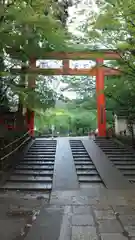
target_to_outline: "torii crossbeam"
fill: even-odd
[[[29,68],[25,69],[25,73],[29,74],[29,87],[34,88],[35,86],[35,77],[33,77],[33,74],[38,75],[81,75],[96,76],[96,85],[97,107],[97,116],[98,134],[101,138],[102,137],[106,136],[106,117],[104,87],[104,76],[116,75],[120,75],[121,73],[119,70],[115,69],[108,68],[103,66],[104,62],[104,60],[116,60],[120,58],[119,54],[115,51],[107,50],[108,51],[102,50],[93,51],[87,52],[48,52],[43,54],[44,51],[42,49],[42,55],[38,56],[38,58],[33,57],[32,59],[31,57],[29,64]],[[38,60],[39,59],[43,59],[50,60],[48,59],[58,60],[62,60],[63,62],[63,67],[59,69],[44,69],[36,67],[36,60]],[[94,60],[96,61],[96,65],[94,68],[90,69],[71,69],[69,66],[69,60]],[[28,125],[30,131],[32,136],[34,133],[34,112],[31,112],[31,117]],[[15,74],[24,73],[24,70],[18,69],[12,69],[12,73]]]

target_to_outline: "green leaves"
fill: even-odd
[[[124,112],[124,114],[127,118],[128,119],[130,115],[130,118],[135,116],[135,110],[134,105],[135,97],[135,93],[134,89],[135,83],[129,82],[126,78],[126,80],[122,77],[117,78],[115,77],[116,78],[111,78],[107,81],[106,82],[106,86],[105,93],[107,98],[106,100],[106,104],[107,108],[111,108],[111,111],[113,111],[117,114],[119,115],[122,112]]]
[[[18,59],[17,64],[27,63],[31,57],[40,58],[45,55],[46,52],[54,50],[55,51],[63,51],[67,44],[66,42],[69,37],[62,22],[59,17],[59,13],[64,14],[64,9],[60,8],[60,3],[54,0],[37,0],[27,1],[16,0],[12,1],[3,1],[0,4],[0,54],[3,58],[8,55],[8,60],[5,61],[9,69],[9,58],[13,61]],[[43,84],[40,78],[37,84],[36,91],[32,91],[19,85],[19,81],[23,78],[23,85],[25,81],[25,73],[19,75],[18,82],[12,82],[10,78],[11,73],[2,68],[0,74],[2,78],[7,80],[4,84],[8,86],[13,96],[18,95],[21,102],[24,106],[33,109],[46,109],[54,105],[54,101],[55,95],[53,90],[49,88],[47,81]]]
[[[55,16],[56,4],[52,1],[40,1],[34,0],[31,2],[21,1],[17,0],[13,4],[9,5],[4,4],[5,11],[0,11],[1,17],[5,20],[0,22],[0,29],[2,46],[6,51],[9,48],[13,48],[12,55],[11,57],[13,57],[15,49],[16,50],[24,49],[25,54],[28,58],[33,53],[34,57],[38,53],[38,49],[40,50],[40,43],[48,49],[48,45],[53,47],[53,49],[60,48],[61,45],[61,51],[65,45],[65,40],[66,36],[65,31],[61,23],[57,20]],[[47,15],[45,15],[45,10],[49,11]]]
[[[81,134],[83,134],[83,130],[87,132],[84,134],[88,134],[88,131],[91,129],[95,129],[96,127],[96,116],[95,112],[89,112],[82,108],[70,109],[69,108],[64,110],[60,109],[51,109],[45,112],[44,114],[40,116],[37,113],[36,118],[36,129],[49,129],[53,123],[54,127],[55,125],[55,131],[61,132],[59,133],[66,135],[69,131],[76,135],[80,133]]]
[[[120,23],[119,19],[115,18],[117,17],[114,18],[113,13],[108,11],[109,12],[99,15],[99,18],[98,16],[97,20],[94,26],[95,29],[114,31],[116,30],[117,31],[119,30],[117,29],[121,27],[121,23]]]
[[[115,66],[113,62],[111,64],[112,67],[116,67],[120,69],[123,75],[120,77],[113,77],[109,76],[105,83],[105,87],[106,101],[107,109],[111,108],[111,112],[114,110],[118,115],[120,111],[124,111],[126,116],[131,118],[135,117],[135,110],[134,106],[135,98],[135,40],[135,7],[134,0],[127,1],[121,0],[122,1],[116,0],[107,0],[100,4],[99,5],[99,10],[100,10],[99,14],[95,15],[95,20],[90,26],[89,37],[91,41],[95,44],[100,47],[104,46],[107,49],[117,48],[117,51],[120,55],[120,60],[115,62]],[[108,118],[111,119],[111,117]]]

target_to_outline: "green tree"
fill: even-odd
[[[68,16],[67,13],[68,6],[72,4],[68,1],[64,1],[64,4],[60,3],[54,0],[41,1],[37,0],[27,1],[14,0],[16,1],[1,1],[0,6],[0,52],[2,61],[6,61],[6,66],[3,68],[2,62],[0,67],[1,73],[1,86],[3,85],[2,81],[6,79],[4,83],[5,98],[8,94],[10,104],[16,104],[19,106],[18,111],[21,115],[23,106],[30,108],[28,109],[46,108],[54,103],[54,96],[56,93],[49,87],[47,82],[42,83],[41,76],[38,80],[37,87],[35,91],[27,89],[27,84],[28,84],[25,72],[25,70],[31,57],[39,57],[45,54],[46,51],[60,50],[64,50],[66,43],[67,39],[66,20]],[[10,75],[10,71],[15,65],[19,65],[22,69],[23,74],[16,77]],[[7,95],[5,88],[8,92]]]
[[[99,48],[103,46],[107,49],[116,49],[120,56],[120,61],[119,59],[118,65],[121,69],[122,73],[130,77],[130,78],[134,76],[134,63],[135,57],[134,52],[135,44],[134,40],[135,36],[135,29],[134,20],[135,22],[134,9],[135,7],[134,0],[127,1],[123,0],[122,1],[116,0],[106,0],[101,3],[99,3],[99,14],[96,14],[95,19],[91,25],[89,33],[89,39],[94,42],[97,43]]]
[[[115,67],[120,69],[122,76],[120,77],[109,77],[106,83],[106,87],[105,92],[107,99],[107,107],[110,108],[109,114],[113,111],[118,114],[123,114],[127,119],[127,124],[132,125],[135,118],[135,110],[134,106],[135,94],[135,80],[134,82],[135,74],[135,64],[134,66],[135,58],[135,23],[135,17],[134,13],[135,7],[134,0],[127,1],[121,0],[105,0],[101,2],[97,2],[99,8],[99,12],[95,14],[94,20],[88,23],[87,27],[89,34],[89,39],[93,45],[93,42],[97,48],[102,48],[103,46],[107,49],[115,49],[119,55],[120,59],[114,63],[114,61],[110,61],[110,67]]]
[[[84,96],[86,97],[91,95],[95,89],[95,79],[94,81],[93,77],[85,76],[65,76],[60,80],[63,82],[67,84],[67,86],[62,89],[63,91],[67,90],[69,91],[73,91],[77,93],[79,97],[84,97]]]

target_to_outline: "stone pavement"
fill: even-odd
[[[5,240],[79,240],[135,240],[135,193],[130,190],[108,190],[104,188],[94,187],[91,186],[89,189],[85,189],[74,191],[58,191],[52,192],[50,200],[49,202],[43,193],[37,195],[21,195],[18,193],[12,195],[8,193],[0,194],[0,239]]]
[[[49,199],[49,195],[47,194],[39,193],[38,195],[34,193],[32,194],[22,194],[21,195],[19,191],[15,192],[0,192],[0,240],[19,240],[24,239],[33,223],[36,219],[40,212],[41,208],[47,204]]]
[[[59,240],[114,240],[127,240],[125,239],[135,240],[135,194],[130,191],[119,191],[95,188],[85,189],[80,191],[72,192],[53,192],[50,203],[52,207],[57,206],[63,206],[64,211]]]
[[[77,178],[76,171],[75,167],[71,150],[68,138],[61,138],[57,139],[57,144],[55,162],[54,172],[53,183],[53,189],[56,190],[74,190],[79,189],[78,179]]]
[[[17,192],[0,192],[0,240],[135,240],[135,195],[134,188],[130,189],[120,189],[110,190],[104,187],[97,186],[94,184],[88,188],[79,189],[79,187],[76,183],[76,178],[73,179],[73,169],[69,168],[65,174],[60,175],[61,173],[58,168],[59,166],[56,164],[54,181],[55,179],[55,188],[53,188],[51,195],[42,193],[37,193],[29,194]],[[61,158],[61,169],[64,166]],[[110,176],[110,170],[106,173]],[[64,161],[68,161],[65,156]],[[67,182],[68,177],[71,181]],[[73,186],[70,188],[73,180]],[[66,182],[66,188],[64,190],[65,183]],[[65,168],[68,168],[67,164]]]
[[[104,188],[96,187],[91,187],[88,189],[83,189],[75,191],[53,191],[49,202],[47,200],[42,192],[39,196],[34,195],[30,196],[29,195],[21,196],[19,193],[15,195],[5,194],[4,195],[0,194],[0,239],[5,240],[128,240],[135,240],[135,193],[130,190],[108,190]]]

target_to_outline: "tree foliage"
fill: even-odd
[[[62,135],[68,135],[66,134],[75,135],[87,135],[89,131],[96,128],[96,110],[92,109],[88,111],[87,107],[85,107],[76,100],[69,100],[61,110],[61,108],[57,108],[51,109],[42,114],[36,116],[36,121],[35,126],[36,124],[36,129],[40,131],[51,129],[51,126],[54,125],[55,127],[55,132],[59,132],[61,136]],[[84,102],[86,101],[85,99]]]
[[[95,89],[95,79],[94,81],[93,77],[85,76],[64,76],[64,79],[63,77],[62,82],[66,83],[67,85],[65,88],[64,86],[62,90],[75,91],[78,95],[78,96],[82,97],[81,96],[85,97],[83,96],[90,96],[93,92]]]
[[[135,44],[134,40],[135,34],[135,27],[134,23],[135,19],[134,14],[135,5],[134,4],[134,0],[127,1],[123,0],[122,1],[116,0],[104,0],[99,6],[99,12],[100,13],[95,16],[95,22],[94,20],[92,24],[91,22],[91,27],[89,33],[89,35],[90,39],[99,44],[99,48],[106,47],[104,48],[115,49],[119,53],[120,59],[118,63],[119,63],[119,67],[121,68],[122,73],[126,74],[131,77],[134,75],[134,63],[135,57],[134,52]],[[93,38],[92,32],[96,34]]]
[[[67,7],[71,4],[68,0],[63,3],[55,0],[48,0],[44,1],[34,0],[29,1],[25,0],[21,1],[22,0],[7,1],[3,0],[0,4],[0,55],[2,60],[0,69],[1,83],[4,78],[4,91],[5,97],[11,98],[11,94],[15,99],[14,103],[17,103],[18,101],[16,94],[19,95],[19,101],[33,109],[33,107],[41,106],[41,101],[43,104],[43,88],[44,90],[44,97],[47,91],[50,99],[53,95],[53,90],[48,85],[47,80],[42,83],[38,84],[36,92],[29,91],[26,87],[27,84],[26,75],[17,77],[11,76],[8,73],[12,67],[19,65],[23,70],[27,64],[30,58],[37,57],[42,53],[42,48],[44,48],[44,51],[51,51],[55,50],[59,51],[64,49],[66,45],[67,37],[66,22],[67,16]],[[52,105],[53,97],[52,100],[48,102],[47,99],[46,106],[50,102]],[[2,65],[2,61],[6,63],[6,65]],[[45,100],[49,97],[44,98],[44,104],[45,104]],[[9,99],[10,103],[14,102]],[[38,78],[39,83],[41,78]],[[31,96],[28,99],[28,95]],[[30,101],[31,98],[34,101]],[[41,90],[39,93],[39,89]]]
[[[111,49],[115,49],[119,55],[120,58],[116,62],[112,61],[110,63],[110,67],[119,68],[122,75],[119,77],[108,77],[105,83],[106,87],[105,92],[107,100],[106,102],[108,110],[111,107],[110,111],[126,117],[129,122],[135,120],[135,110],[134,106],[135,94],[135,64],[134,66],[135,60],[135,17],[134,13],[135,11],[135,7],[134,0],[125,1],[125,0],[104,0],[97,3],[99,8],[99,12],[95,14],[94,20],[88,23],[91,24],[86,26],[89,27],[89,40],[93,43],[95,43],[95,46],[99,48]]]
[[[46,1],[40,1],[36,0],[28,1],[23,1],[17,0],[13,1],[1,3],[1,20],[0,24],[1,40],[1,50],[5,50],[6,52],[11,54],[11,57],[15,56],[17,59],[26,60],[30,57],[35,55],[39,51],[41,46],[48,50],[46,51],[61,47],[64,45],[65,39],[64,30],[62,26],[62,22],[57,18],[57,13],[60,11],[58,2],[48,0]]]

